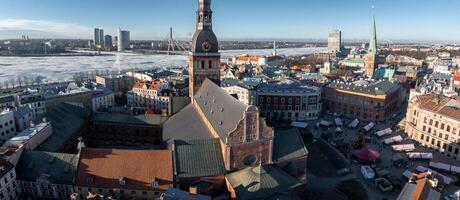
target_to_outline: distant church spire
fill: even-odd
[[[369,44],[368,54],[375,55],[377,54],[377,38],[376,29],[375,16],[373,16],[372,19],[371,34]]]

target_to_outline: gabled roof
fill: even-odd
[[[173,173],[172,154],[171,150],[129,150],[107,149],[83,148],[80,153],[80,158],[75,181],[75,185],[81,187],[110,188],[142,190],[150,190],[155,189],[166,190],[173,184]],[[120,184],[120,179],[125,181],[124,185]],[[158,185],[153,184],[154,180],[157,181]]]
[[[286,161],[306,156],[308,155],[308,151],[304,144],[302,139],[299,134],[297,129],[290,129],[288,130],[280,131],[275,133],[274,143],[273,148],[273,162],[279,162]]]
[[[164,123],[168,118],[160,115],[134,115],[118,113],[94,113],[91,118],[94,121],[98,122],[115,123],[131,124],[140,125],[160,125]]]
[[[32,113],[31,107],[30,109],[28,106],[18,106],[20,107],[15,107],[17,108],[13,110],[14,117],[19,118],[21,118],[27,116],[27,115]]]
[[[298,180],[291,176],[286,173],[279,168],[275,166],[269,165],[260,165],[256,167],[250,167],[231,173],[226,176],[227,181],[234,190],[238,199],[258,199],[267,198],[277,194],[288,192],[293,189],[297,187],[303,185]]]
[[[212,133],[208,129],[205,124],[200,117],[197,111],[192,104],[190,104],[176,114],[172,116],[164,123],[163,128],[163,141],[178,140],[208,139],[213,138]]]
[[[77,155],[73,154],[55,153],[39,151],[29,151],[25,150],[22,154],[20,159],[16,167],[17,180],[23,180],[27,181],[34,182],[42,175],[51,175],[49,177],[52,181],[52,183],[59,184],[73,185],[73,181],[75,176],[78,159]]]
[[[78,131],[84,126],[89,116],[89,111],[81,105],[77,105],[72,103],[60,103],[54,107],[46,113],[44,117],[51,122],[53,130],[53,134],[39,146],[37,150],[45,151],[54,152],[58,151],[69,139],[73,138]]]
[[[218,175],[222,175],[226,173],[219,140],[217,139],[206,139],[202,140],[178,140],[174,141],[175,153],[175,162],[176,172],[179,178],[205,177],[210,176]]]
[[[236,130],[239,124],[245,117],[245,112],[248,107],[227,93],[221,88],[210,80],[206,79],[195,96],[194,97],[195,101],[197,105],[202,111],[207,120],[220,137],[222,141],[226,142],[228,136]]]

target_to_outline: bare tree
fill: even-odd
[[[5,88],[8,88],[9,86],[9,81],[7,80],[4,81]]]
[[[20,76],[17,77],[17,82],[20,88],[21,87],[24,85],[22,85],[23,83],[23,78]]]
[[[36,76],[34,79],[34,82],[38,85],[40,85],[42,81],[42,78],[40,76]]]
[[[14,78],[10,78],[9,80],[12,86],[12,88],[15,88],[16,84],[15,79]]]

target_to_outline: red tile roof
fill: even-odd
[[[236,57],[236,60],[239,62],[257,62],[259,61],[259,57],[255,56],[240,56]]]
[[[79,163],[77,170],[75,185],[79,187],[105,188],[112,189],[121,189],[150,190],[154,189],[161,190],[166,190],[173,184],[173,174],[172,151],[168,150],[129,150],[107,149],[84,148],[81,151]],[[120,185],[120,178],[123,177],[125,181],[125,185]],[[158,183],[155,187],[152,183],[154,179]]]
[[[460,102],[460,98],[456,96],[452,97],[448,97],[440,95],[432,94],[428,94],[426,95],[421,95],[417,96],[417,102],[419,105],[421,109],[423,109],[431,111],[450,117],[457,120],[460,120],[460,108],[449,106],[447,105],[451,101],[455,101]]]
[[[161,80],[147,81],[140,81],[135,83],[134,88],[141,89],[146,88],[150,90],[156,90],[162,85],[166,83],[166,82],[167,81],[159,79]]]

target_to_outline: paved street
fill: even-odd
[[[403,141],[400,143],[414,143],[412,140],[408,139],[404,131],[396,126],[402,121],[404,120],[403,112],[384,123],[377,123],[373,129],[364,135],[370,136],[370,142],[366,143],[366,146],[379,152],[381,161],[381,162],[373,166],[388,170],[390,175],[400,180],[403,188],[407,180],[403,179],[402,175],[405,170],[416,172],[415,168],[418,166],[428,167],[429,160],[410,160],[405,153],[394,152],[390,145],[383,144],[383,139],[399,135],[403,136]],[[347,178],[356,177],[366,189],[371,200],[372,199],[394,199],[400,194],[400,189],[395,189],[388,192],[381,192],[379,188],[376,185],[365,180],[362,175],[360,169],[362,165],[352,160],[352,153],[357,150],[350,147],[349,151],[344,151],[341,153],[350,164],[349,167],[351,168],[353,176],[347,176]],[[352,144],[358,137],[360,128],[366,125],[368,123],[361,123],[354,129],[348,128],[349,123],[354,119],[348,119],[342,118],[343,124],[343,133],[335,136],[333,140],[343,140],[343,144]],[[430,161],[459,165],[459,163],[444,156],[438,151],[416,145],[416,152],[429,152],[433,153],[433,159]],[[309,122],[309,130],[315,138],[320,138],[323,133],[334,131],[336,127],[334,126],[327,129],[314,128],[320,120]],[[397,154],[407,160],[407,164],[399,167],[394,166],[392,158],[394,158]],[[392,127],[393,133],[382,137],[379,137],[373,133],[378,130],[381,130]],[[452,183],[443,190],[443,195],[451,194],[455,191],[459,190],[460,188]],[[331,185],[337,185],[339,181],[335,179],[324,179],[323,181]],[[330,115],[326,115],[321,118],[333,122],[335,117]],[[322,180],[316,180],[318,178],[310,176],[311,180],[315,180],[315,182],[321,185]],[[315,162],[315,159],[309,159],[309,162]],[[332,148],[338,150],[332,145],[328,145]],[[455,178],[454,176],[450,176],[451,178]],[[446,175],[450,174],[442,173]]]

